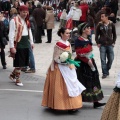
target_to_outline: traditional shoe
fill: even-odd
[[[78,112],[78,109],[74,109],[72,110],[68,110],[69,115],[70,114],[73,114]]]
[[[107,104],[105,103],[103,103],[95,102],[93,106],[95,108],[101,107]]]
[[[23,84],[20,80],[16,80],[16,83],[14,83],[18,86],[21,86],[22,88]]]
[[[35,73],[35,70],[31,69],[27,70],[26,69],[25,73]]]
[[[14,75],[12,74],[11,73],[9,77],[15,84],[16,82],[16,80]]]

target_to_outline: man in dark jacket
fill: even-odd
[[[2,11],[4,11],[5,17],[8,18],[10,14],[11,5],[10,0],[2,0]]]
[[[101,15],[101,22],[99,22],[96,28],[96,31],[95,38],[98,48],[99,46],[100,52],[101,63],[103,76],[102,77],[103,79],[107,77],[109,74],[109,70],[111,69],[112,63],[114,59],[114,53],[113,49],[115,44],[116,38],[116,31],[114,23],[113,23],[109,20],[108,19],[108,14],[107,16],[106,12],[102,12]],[[106,62],[106,58],[107,56],[107,60]]]
[[[0,53],[1,63],[3,67],[3,69],[6,69],[6,64],[5,55],[5,51],[4,51],[6,44],[7,46],[8,35],[7,34],[7,30],[2,20],[1,19],[1,12],[0,14]]]
[[[42,32],[43,21],[45,18],[45,11],[42,7],[40,3],[38,3],[37,8],[36,7],[33,11],[33,16],[35,19],[37,27],[36,35],[35,36],[35,41],[36,39],[35,43],[42,43],[42,38],[41,40]]]

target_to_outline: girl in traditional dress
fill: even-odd
[[[120,120],[120,73],[119,71],[118,78],[116,84],[116,85],[113,92],[108,101],[103,111],[102,115],[101,120]]]
[[[48,70],[46,79],[44,87],[42,103],[42,106],[57,110],[67,110],[71,111],[72,110],[76,110],[82,107],[82,99],[81,94],[84,89],[85,91],[85,87],[78,81],[74,65],[72,63],[72,65],[62,61],[60,58],[61,54],[65,52],[67,52],[71,53],[71,48],[70,43],[66,40],[68,40],[70,36],[70,32],[69,29],[64,28],[60,28],[58,31],[58,36],[62,37],[61,38],[55,45],[54,49],[53,58],[52,62]]]
[[[77,70],[77,75],[78,79],[86,88],[86,89],[82,94],[82,98],[83,102],[93,102],[93,107],[95,108],[100,107],[105,105],[105,103],[99,103],[98,101],[102,100],[103,96],[103,92],[102,92],[100,83],[99,78],[99,74],[97,68],[97,67],[93,58],[90,58],[86,57],[87,52],[89,55],[91,50],[92,45],[91,40],[90,41],[88,36],[92,33],[91,32],[90,26],[86,23],[83,23],[78,26],[78,32],[80,35],[75,41],[75,45],[76,55],[77,55],[75,59],[75,60],[80,61],[81,61],[80,67],[77,67],[76,72]],[[92,65],[95,68],[93,69],[92,70]]]

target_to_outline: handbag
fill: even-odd
[[[66,22],[66,28],[71,30],[72,28],[73,30],[73,22],[71,18]]]
[[[43,29],[47,29],[47,26],[45,20],[43,20]]]
[[[4,37],[2,37],[2,43],[4,46],[9,44],[8,43],[8,42],[6,38]]]

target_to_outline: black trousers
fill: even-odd
[[[37,26],[37,29],[35,37],[35,43],[41,43],[42,41],[41,37],[42,35],[42,26]]]
[[[1,55],[1,62],[2,66],[6,65],[5,57],[5,53],[3,48],[1,48],[0,57]]]
[[[52,36],[52,29],[47,29],[47,38],[48,42],[50,42],[51,44]]]
[[[73,20],[73,25],[74,27],[78,27],[79,23],[79,21],[75,20]]]

